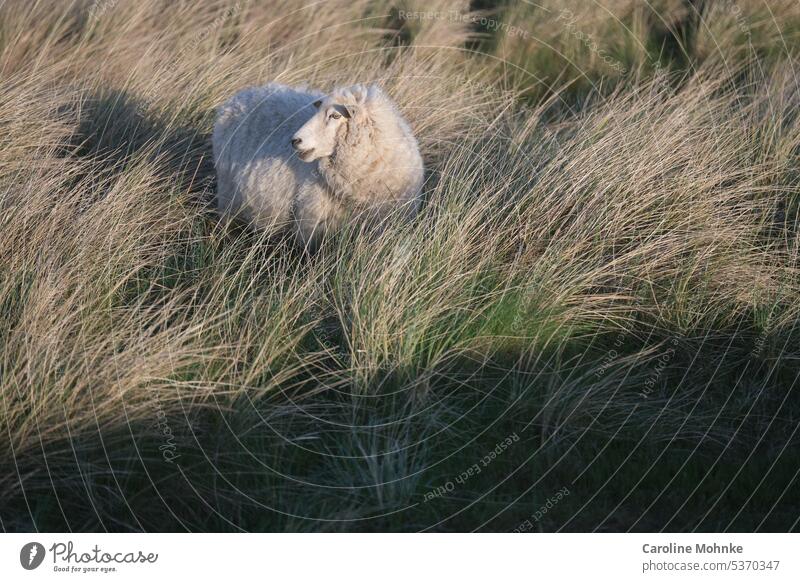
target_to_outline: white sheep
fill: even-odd
[[[305,245],[316,245],[324,234],[339,227],[349,217],[380,219],[395,211],[411,217],[418,211],[424,170],[416,139],[394,103],[376,86],[357,86],[335,90],[327,96],[319,92],[275,84],[240,91],[219,109],[213,133],[213,152],[218,181],[217,206],[224,216],[237,216],[264,229],[290,228]]]

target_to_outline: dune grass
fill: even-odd
[[[0,4],[0,430],[0,524],[4,531],[505,531],[796,530],[798,526],[798,317],[800,90],[797,80],[800,15],[795,1],[538,3],[332,0],[306,7],[291,1],[39,1]],[[378,238],[351,226],[308,256],[285,241],[240,225],[222,225],[211,208],[215,185],[209,138],[216,106],[239,88],[269,81],[320,87],[377,81],[395,98],[417,134],[428,170],[423,211],[412,224],[397,220]]]

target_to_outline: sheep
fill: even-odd
[[[424,171],[418,144],[408,124],[388,96],[375,85],[340,88],[327,95],[322,92],[272,83],[262,87],[248,88],[238,93],[220,107],[212,136],[213,156],[218,179],[217,208],[225,218],[238,217],[264,229],[287,229],[295,235],[298,242],[310,248],[316,247],[326,234],[336,230],[352,216],[377,222],[394,212],[412,218],[419,210]]]

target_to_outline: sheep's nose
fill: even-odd
[[[302,143],[302,139],[300,138],[293,138],[291,141],[292,146],[295,148],[296,148]]]

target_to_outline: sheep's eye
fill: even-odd
[[[333,112],[330,117],[334,119],[338,119],[342,117],[341,114],[337,112]]]

